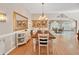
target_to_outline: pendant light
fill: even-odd
[[[42,14],[39,18],[39,20],[48,20],[48,19],[45,14],[44,11],[44,5],[46,4],[42,3]]]

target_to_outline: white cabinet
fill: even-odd
[[[26,31],[26,43],[27,43],[31,36],[30,31]]]
[[[21,45],[27,43],[27,42],[29,38],[29,32],[27,31],[23,31],[25,32],[16,32],[8,34],[7,34],[0,36],[0,55],[3,55],[4,53],[4,55],[9,53],[14,49],[17,47],[19,46],[17,45]]]
[[[17,47],[18,45],[22,45],[22,44],[26,43],[26,33],[24,32],[19,32],[21,33],[16,33],[16,43]]]

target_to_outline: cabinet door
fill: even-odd
[[[5,49],[4,40],[2,39],[0,39],[0,55],[6,54],[5,53]]]
[[[5,53],[7,53],[11,48],[11,40],[10,36],[6,37],[5,38]]]
[[[27,31],[25,37],[26,37],[25,39],[26,43],[29,39],[30,37],[30,31]]]

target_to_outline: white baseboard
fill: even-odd
[[[17,47],[16,46],[14,47],[4,54],[7,55],[13,50]]]

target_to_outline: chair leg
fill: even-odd
[[[40,54],[40,44],[39,46],[39,56]]]
[[[47,56],[48,54],[48,46],[47,48]]]
[[[33,48],[34,54],[36,51],[36,42],[34,38],[33,40]]]
[[[47,55],[49,55],[49,42],[47,45]]]
[[[36,47],[34,43],[34,52],[36,52]]]

